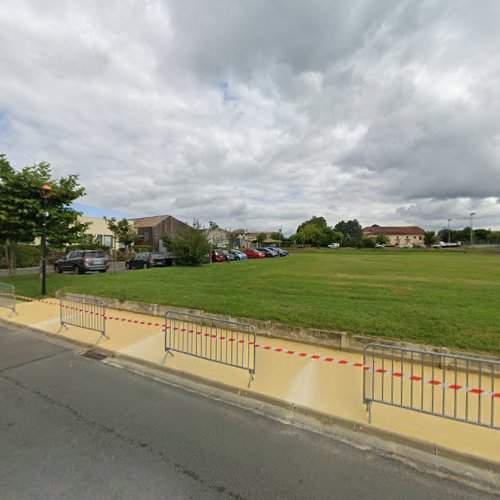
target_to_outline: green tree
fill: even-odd
[[[390,242],[385,234],[378,234],[375,241],[378,244],[382,245],[386,245]]]
[[[321,228],[316,225],[312,223],[310,223],[300,229],[302,230],[297,234],[302,234],[305,242],[310,244],[314,246],[326,246],[326,241],[327,239]]]
[[[267,238],[266,234],[264,233],[260,233],[256,235],[255,242],[260,244],[265,242]]]
[[[352,219],[354,220],[341,221],[335,225],[334,230],[340,232],[345,235],[347,242],[351,245],[355,245],[361,240],[362,236],[362,227],[356,219]]]
[[[434,231],[426,231],[424,235],[424,244],[427,246],[431,246],[437,243],[438,238],[437,237]]]
[[[358,247],[361,248],[375,248],[376,243],[374,239],[372,238],[367,237],[363,237],[357,244]]]
[[[346,245],[345,244],[345,237],[343,233],[338,231],[333,230],[332,240],[331,243],[338,243],[342,246]]]
[[[281,231],[279,231],[271,233],[271,239],[277,240],[279,241],[283,241],[284,239],[283,235]]]
[[[449,229],[445,228],[438,232],[438,238],[440,241],[447,242],[454,242],[458,241],[457,238],[458,231],[450,229],[449,233],[448,235],[448,230]]]
[[[461,241],[463,243],[468,244],[470,241],[470,237],[471,229],[468,225],[461,230],[457,230],[456,235],[457,241]]]
[[[488,236],[488,241],[491,243],[500,243],[500,231],[491,231]]]
[[[483,229],[479,228],[481,229],[476,229],[472,232],[474,232],[474,240],[477,242],[486,242],[491,231],[487,229]]]
[[[297,233],[301,232],[305,226],[311,224],[319,228],[319,229],[323,229],[327,227],[327,223],[325,218],[323,217],[318,217],[314,216],[310,219],[305,221],[299,225],[297,229]]]
[[[82,214],[71,207],[72,203],[85,194],[85,189],[79,184],[77,175],[71,175],[57,179],[53,178],[50,164],[43,162],[17,170],[12,167],[4,155],[0,154],[0,243],[3,247],[12,274],[15,273],[16,262],[15,245],[19,243],[32,243],[42,235],[42,223],[44,210],[47,214],[46,221],[47,243],[52,248],[61,248],[66,245],[79,242],[89,224],[79,222],[78,217]],[[41,187],[46,184],[51,187],[50,196],[44,200],[41,196]]]
[[[132,245],[139,242],[140,238],[133,226],[124,218],[117,221],[116,218],[109,218],[103,217],[106,221],[108,229],[113,233],[115,239],[120,243],[124,245],[126,250],[126,254],[129,255],[131,252]]]
[[[211,252],[212,248],[206,232],[199,222],[195,220],[192,227],[187,226],[183,231],[175,235],[166,235],[162,237],[163,242],[168,250],[174,255],[176,264],[190,266],[196,266],[203,263],[205,256]]]
[[[302,245],[305,243],[304,235],[301,233],[295,233],[289,237],[289,241],[293,243],[293,244]]]
[[[309,243],[314,246],[326,246],[335,240],[335,232],[333,228],[329,227],[324,217],[313,216],[312,218],[302,223],[298,226],[296,235],[290,238],[293,242],[293,240],[297,241],[297,235],[301,235],[305,243]]]

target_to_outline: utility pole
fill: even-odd
[[[452,243],[451,242],[450,227],[450,223],[452,219],[450,218],[448,218],[448,244]]]
[[[41,188],[41,196],[43,204],[42,225],[42,237],[41,241],[42,247],[42,288],[41,290],[42,296],[46,296],[46,278],[47,256],[47,236],[46,232],[47,212],[47,202],[50,192],[52,189],[48,184],[44,184]]]
[[[473,246],[473,217],[476,213],[475,212],[471,212],[470,215],[470,245]]]

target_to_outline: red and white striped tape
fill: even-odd
[[[343,359],[334,358],[329,356],[314,354],[267,345],[264,345],[251,341],[216,335],[210,333],[192,330],[180,329],[174,326],[174,329],[183,333],[187,333],[227,342],[249,345],[264,351],[281,353],[297,357],[330,363],[334,365],[353,367],[360,368],[369,373],[376,373],[414,382],[419,382],[436,387],[494,398],[500,398],[500,392],[494,392],[483,389],[447,383],[439,380],[398,372],[392,372],[389,370],[368,366],[361,363]],[[155,327],[170,328],[167,324],[137,320],[123,317],[109,316],[102,314],[105,319],[143,326]],[[62,304],[48,300],[39,299],[18,295],[14,297],[29,301],[42,303],[75,310],[89,314],[98,315],[100,314],[85,309]],[[0,294],[3,295],[12,295],[10,294]]]

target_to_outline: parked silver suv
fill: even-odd
[[[69,254],[55,262],[54,267],[54,272],[61,273],[65,271],[70,271],[76,274],[83,274],[90,271],[97,271],[103,273],[107,271],[109,264],[107,257],[105,256],[104,252],[95,250],[77,250],[69,252]]]

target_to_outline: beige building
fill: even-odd
[[[363,228],[363,236],[366,237],[376,239],[378,235],[382,234],[387,237],[389,245],[423,245],[425,232],[423,229],[417,226],[382,226],[375,225]]]
[[[159,216],[145,217],[141,218],[127,219],[139,236],[138,244],[145,245],[150,245],[154,251],[164,250],[161,237],[168,234],[171,235],[177,233],[190,226],[172,216],[164,215]],[[108,229],[106,220],[102,217],[93,217],[81,216],[78,221],[90,224],[86,231],[90,241],[114,248],[116,250],[123,247],[116,239],[111,231]]]
[[[79,221],[83,223],[88,223],[90,224],[84,234],[91,236],[92,242],[98,243],[117,250],[120,246],[116,240],[112,232],[108,229],[106,220],[102,217],[91,217],[83,216],[79,217]]]

